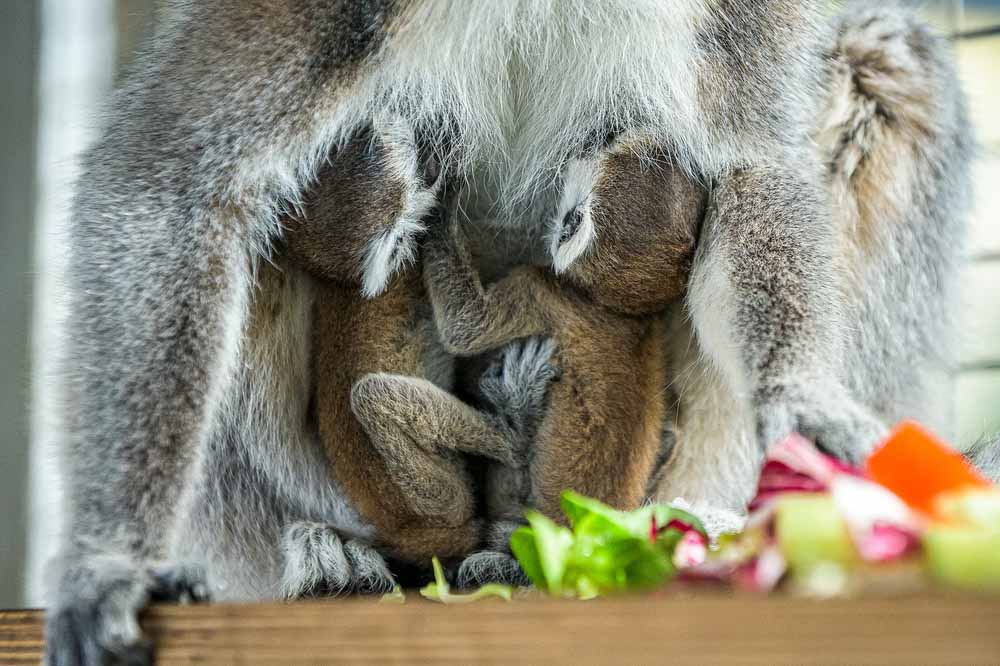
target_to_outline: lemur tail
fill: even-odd
[[[900,219],[909,224],[917,206],[918,217],[936,224],[943,213],[956,218],[956,210],[940,210],[942,200],[952,204],[967,200],[965,174],[955,172],[955,153],[968,154],[971,141],[963,99],[947,40],[908,11],[895,6],[873,7],[857,2],[839,18],[828,61],[827,82],[831,93],[814,136],[829,166],[835,204],[845,223],[853,222],[852,236],[860,243],[879,241],[879,229]],[[962,190],[947,197],[941,189],[953,186]]]

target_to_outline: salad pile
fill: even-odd
[[[510,548],[536,587],[559,597],[590,598],[608,593],[657,588],[671,580],[719,582],[739,588],[766,592],[785,584],[813,594],[841,594],[876,581],[936,582],[961,589],[1000,592],[1000,490],[977,472],[961,456],[915,423],[902,423],[860,467],[847,466],[820,452],[809,440],[794,434],[769,450],[745,529],[738,534],[722,535],[713,547],[697,517],[674,506],[656,505],[625,513],[568,491],[561,502],[570,527],[564,527],[536,512],[527,513],[528,524],[513,534]]]

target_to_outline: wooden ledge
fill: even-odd
[[[510,602],[486,601],[460,606],[432,605],[409,592],[405,605],[357,599],[254,605],[157,606],[144,615],[143,626],[157,644],[158,664],[322,664],[327,663],[422,664],[648,664],[869,664],[911,666],[915,664],[1000,663],[1000,604],[995,600],[928,596],[895,600],[812,601],[782,598],[767,599],[682,596],[565,602],[533,598]],[[42,652],[42,611],[8,611],[0,613],[0,665],[37,664]]]

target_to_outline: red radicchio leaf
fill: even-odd
[[[777,492],[782,491],[793,491],[800,492],[821,491],[825,489],[824,484],[800,472],[794,470],[784,463],[774,460],[768,460],[763,467],[758,487],[759,491]]]
[[[733,573],[733,582],[742,589],[755,592],[769,592],[777,586],[787,569],[787,562],[776,545],[772,544],[764,547],[756,558],[741,566]]]
[[[679,569],[683,569],[696,566],[705,562],[708,552],[708,545],[707,538],[696,530],[691,529],[685,533],[681,540],[675,548],[673,558],[674,565]]]
[[[769,449],[768,454],[768,460],[782,463],[797,473],[803,474],[826,487],[840,470],[834,459],[821,453],[813,443],[797,433],[793,433]]]
[[[884,562],[898,559],[918,549],[920,544],[918,536],[913,532],[897,525],[877,522],[866,533],[856,540],[856,546],[860,554],[866,561],[877,562]]]

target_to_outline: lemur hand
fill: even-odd
[[[834,386],[798,385],[784,385],[770,388],[758,392],[759,398],[756,404],[758,441],[765,449],[794,431],[814,441],[824,451],[847,462],[860,462],[888,432],[888,428],[867,409],[849,396],[847,390],[838,384]]]
[[[65,569],[59,582],[55,601],[47,616],[47,646],[46,663],[50,665],[152,664],[152,646],[142,634],[138,620],[138,613],[151,601],[207,601],[208,591],[203,572],[198,567],[180,564],[155,564],[138,562],[125,555],[107,554],[92,554],[78,557]]]

